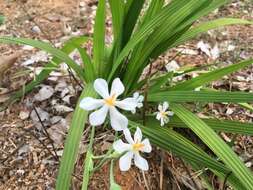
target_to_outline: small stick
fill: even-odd
[[[144,181],[145,187],[146,185],[147,190],[150,190],[148,185],[144,171],[142,169],[142,173]]]
[[[55,160],[59,161],[59,158],[57,154],[56,149],[54,145],[54,142],[51,138],[48,132],[47,131],[45,126],[41,119],[41,118],[36,108],[36,107],[33,106],[33,108],[42,126],[43,132],[44,130],[44,135],[49,139],[51,146],[52,144],[53,151],[55,155],[55,158],[58,158]]]
[[[22,127],[21,129],[30,134],[37,140],[38,140],[47,151],[58,161],[59,161],[59,159],[57,155],[53,154],[49,148],[47,147],[43,141],[39,139],[39,137],[29,130],[27,130]]]
[[[187,174],[192,181],[193,184],[197,190],[200,190],[199,187],[194,179],[191,174],[189,169],[186,165],[182,159],[180,159],[182,163],[184,168],[185,168]]]
[[[163,186],[163,175],[164,161],[164,152],[162,149],[161,155],[160,170],[160,182],[159,187],[160,185],[160,190],[162,190]]]

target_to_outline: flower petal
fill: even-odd
[[[134,162],[137,167],[144,171],[147,171],[149,168],[147,160],[140,156],[140,154],[134,154]]]
[[[161,126],[164,126],[165,122],[164,124],[164,120],[165,119],[161,118]]]
[[[124,85],[123,84],[119,78],[115,78],[112,83],[112,85],[110,93],[111,96],[114,95],[117,97],[123,93],[125,89]]]
[[[158,109],[160,112],[163,111],[163,107],[160,103],[158,106]]]
[[[137,101],[133,98],[127,98],[121,101],[116,101],[115,104],[116,106],[124,110],[130,111],[135,109],[137,106]]]
[[[83,98],[80,103],[79,106],[83,109],[88,111],[96,109],[102,106],[103,104],[103,100],[97,99],[95,99],[91,97],[85,97],[87,98]]]
[[[109,109],[108,106],[104,105],[103,107],[96,111],[90,114],[89,119],[91,125],[94,126],[100,125],[104,123],[108,110]]]
[[[136,143],[140,143],[142,139],[142,133],[140,128],[138,127],[137,126],[134,136],[134,142]]]
[[[168,108],[169,106],[168,102],[164,102],[163,105],[163,109],[164,113]]]
[[[157,112],[156,119],[159,120],[161,119],[161,115],[160,112]]]
[[[104,98],[108,98],[109,96],[108,86],[107,82],[103,79],[99,78],[100,79],[96,79],[94,83],[94,88],[97,93]]]
[[[147,139],[147,138],[143,140],[142,143],[143,145],[144,143],[144,148],[141,150],[144,152],[149,153],[153,150],[152,149],[149,139]]]
[[[168,116],[173,116],[174,114],[174,112],[170,111],[167,112]]]
[[[133,152],[130,151],[128,152],[122,156],[119,160],[119,166],[121,171],[128,171],[130,169],[133,156],[134,155]]]
[[[139,98],[139,93],[137,92],[136,91],[133,95],[134,98],[137,99]]]
[[[127,128],[128,124],[128,119],[123,115],[114,107],[110,107],[110,119],[111,125],[114,130],[118,131],[125,130],[123,129]]]
[[[122,153],[126,151],[131,149],[131,145],[123,142],[121,139],[118,140],[113,143],[113,146],[114,150],[115,150],[120,153]]]
[[[134,140],[132,138],[130,130],[127,128],[126,129],[125,128],[123,132],[125,137],[125,138],[129,144],[134,144]]]

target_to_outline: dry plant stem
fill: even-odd
[[[51,152],[51,150],[47,147],[43,141],[39,139],[40,138],[31,131],[26,129],[25,129],[22,127],[21,129],[33,136],[36,140],[38,140],[40,144],[42,144],[43,147],[51,154],[53,158],[56,158],[54,159],[58,161],[59,157],[58,159],[58,156]]]
[[[2,158],[0,163],[4,164],[4,162],[5,162],[13,155],[26,143],[24,142],[22,142],[19,146],[14,149],[16,150],[14,150],[9,154],[7,155],[9,156],[5,156],[7,157],[3,159]]]
[[[146,87],[144,93],[144,99],[143,114],[143,124],[145,127],[146,121],[146,109],[148,108],[147,101],[148,92],[150,79],[152,71],[152,60],[149,62],[151,62],[150,64],[149,71],[147,77]]]
[[[192,176],[190,170],[186,165],[184,161],[181,159],[180,159],[187,174],[191,180],[193,185],[194,185],[195,189],[197,190],[201,190]]]
[[[36,107],[33,106],[33,108],[42,126],[44,133],[45,136],[49,139],[50,143],[52,146],[55,156],[56,160],[59,161],[59,158],[57,154],[56,149],[54,145],[54,142],[51,138],[48,132],[47,131],[45,125],[44,127],[44,123],[43,123],[37,110]]]
[[[164,161],[164,152],[165,151],[161,150],[161,155],[160,170],[160,181],[159,186],[160,190],[162,190],[163,186],[163,175]]]
[[[82,89],[84,88],[74,75],[73,72],[72,72],[70,67],[68,65],[68,71],[70,75],[70,79],[72,77],[78,86]]]
[[[142,169],[142,173],[144,181],[145,187],[146,185],[147,190],[150,190],[146,177],[144,171]]]
[[[181,188],[175,175],[174,174],[173,170],[171,173],[179,190],[181,190]],[[174,171],[176,170],[174,166],[174,163],[172,155],[171,156],[171,166]]]

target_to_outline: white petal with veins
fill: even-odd
[[[109,96],[108,86],[107,82],[103,79],[96,79],[94,83],[94,88],[97,93],[104,98],[108,98]]]
[[[134,144],[134,140],[132,138],[130,130],[127,128],[123,131],[125,138],[129,144]]]
[[[113,80],[111,90],[110,95],[114,95],[115,93],[116,97],[117,97],[123,93],[125,89],[124,85],[123,84],[119,78],[117,78]]]
[[[80,106],[82,109],[90,111],[98,108],[102,106],[103,104],[103,100],[91,98],[92,97],[85,97],[87,98],[83,98],[80,103]]]
[[[89,119],[89,120],[91,124],[91,125],[96,126],[103,124],[107,115],[109,107],[108,109],[108,106],[104,105],[103,107],[96,111],[90,114]]]
[[[134,142],[137,143],[137,142],[140,143],[142,139],[142,133],[139,127],[137,127],[137,128],[134,135]]]
[[[149,153],[153,150],[152,149],[151,145],[148,139],[147,138],[145,139],[140,143],[144,144],[144,146],[142,150],[144,152]]]
[[[136,108],[137,107],[137,103],[135,99],[133,98],[127,98],[121,101],[116,101],[116,106],[124,110],[130,111]]]
[[[147,160],[142,157],[138,154],[134,154],[134,162],[137,167],[144,171],[147,171],[149,168]]]
[[[122,153],[126,151],[131,149],[131,145],[128,144],[123,142],[120,138],[119,140],[118,140],[113,143],[113,147],[117,152]]]
[[[116,130],[116,131],[120,131],[125,129],[126,127],[127,129],[128,123],[128,119],[122,114],[114,107],[110,107],[110,120],[112,128]]]
[[[133,156],[134,155],[133,152],[128,152],[122,156],[119,161],[120,170],[122,171],[126,171],[130,169]]]

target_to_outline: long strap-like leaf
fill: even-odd
[[[230,103],[228,102],[237,103],[243,103],[247,102],[248,103],[253,102],[253,93],[239,92],[218,91],[167,91],[159,92],[151,93],[148,96],[148,101],[153,102],[160,102],[164,101],[173,102],[225,102]]]
[[[189,111],[181,105],[177,104],[173,104],[172,103],[171,108],[176,115],[202,140],[226,165],[238,178],[246,188],[250,190],[253,189],[253,175],[239,158],[223,140],[205,123],[191,112]]]
[[[63,155],[61,159],[60,167],[57,178],[56,186],[56,190],[69,190],[70,186],[71,179],[74,168],[75,163],[78,153],[79,145],[88,115],[88,112],[80,108],[79,105],[80,100],[85,97],[91,97],[95,96],[95,93],[91,84],[88,84],[82,93],[77,104],[72,120],[70,128],[68,132],[67,138],[64,145],[64,150]]]

